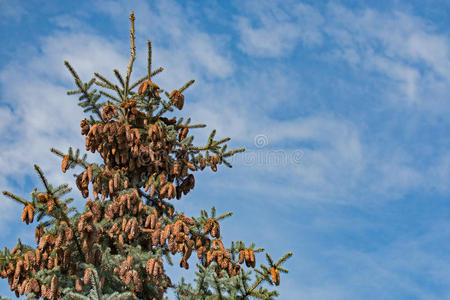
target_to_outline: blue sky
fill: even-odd
[[[290,273],[281,277],[280,299],[450,299],[450,187],[448,183],[450,178],[450,70],[449,1],[208,1],[203,3],[191,1],[22,1],[0,0],[0,167],[0,187],[26,197],[38,182],[32,164],[39,163],[53,184],[73,183],[72,175],[60,173],[60,161],[48,150],[51,146],[65,151],[70,145],[84,150],[84,139],[79,133],[79,123],[83,115],[75,97],[66,96],[65,91],[72,88],[72,80],[62,62],[68,59],[85,81],[97,71],[112,79],[114,67],[124,72],[128,63],[129,47],[129,11],[135,10],[137,44],[136,77],[146,73],[146,39],[152,40],[155,67],[163,66],[166,70],[155,78],[156,84],[168,90],[178,88],[192,78],[197,81],[186,93],[185,115],[191,115],[194,121],[216,128],[218,137],[232,137],[230,147],[247,147],[247,152],[235,157],[232,169],[222,168],[216,173],[205,171],[197,176],[196,189],[176,205],[189,216],[198,216],[201,208],[216,206],[219,212],[233,211],[235,215],[221,223],[225,241],[237,240],[252,241],[276,257],[293,250],[294,255],[286,265]],[[14,246],[18,235],[31,242],[34,229],[18,222],[21,207],[2,196],[0,245]],[[195,140],[201,145],[206,139],[209,131],[199,129]],[[0,281],[0,294],[10,295],[6,281]],[[173,269],[174,278],[190,274]],[[82,197],[74,191],[80,206]]]

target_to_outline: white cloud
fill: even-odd
[[[88,81],[94,77],[94,72],[98,72],[110,78],[113,77],[113,69],[117,68],[124,74],[128,64],[128,49],[121,44],[116,40],[108,40],[100,36],[91,34],[79,33],[75,32],[56,32],[48,37],[43,37],[40,47],[44,59],[35,59],[29,62],[30,68],[39,72],[47,78],[53,80],[63,79],[67,82],[71,82],[73,78],[64,65],[65,60],[69,61],[83,81]]]
[[[420,78],[420,73],[414,68],[403,63],[397,61],[393,61],[377,55],[373,55],[366,63],[368,68],[372,68],[376,70],[385,74],[393,80],[393,84],[399,86],[401,94],[396,96],[400,96],[402,100],[407,102],[414,103],[419,101],[417,91]]]
[[[375,71],[386,76],[393,81],[391,86],[387,88],[387,95],[394,101],[402,100],[408,104],[415,104],[411,107],[433,112],[442,112],[442,97],[449,92],[450,74],[450,39],[444,34],[439,32],[420,18],[398,11],[383,13],[369,9],[358,11],[352,11],[338,4],[332,3],[328,7],[325,13],[327,22],[322,31],[336,48],[332,51],[336,58],[343,59],[359,70]],[[447,112],[450,107],[449,103],[444,103]]]
[[[404,103],[412,108],[416,108],[435,113],[442,113],[442,105],[446,107],[445,111],[450,111],[450,104],[442,98],[448,98],[450,82],[450,40],[446,34],[438,32],[434,27],[420,18],[397,10],[392,12],[379,12],[370,8],[351,10],[335,2],[329,2],[323,10],[304,4],[299,4],[288,1],[283,3],[262,1],[243,4],[243,13],[235,16],[236,22],[235,26],[240,37],[239,46],[241,50],[248,54],[261,57],[281,57],[290,55],[299,43],[314,49],[320,49],[322,58],[331,57],[335,64],[336,59],[345,61],[360,72],[375,72],[387,77],[391,82],[382,95],[399,104]]]
[[[297,27],[293,24],[288,22],[282,23],[274,23],[264,24],[264,27],[258,28],[252,28],[248,19],[244,18],[238,18],[238,26],[241,36],[241,41],[240,48],[244,51],[251,54],[270,57],[285,55],[286,53],[291,51],[298,39],[300,33]]]
[[[298,42],[302,41],[306,45],[310,45],[321,44],[323,38],[316,28],[323,22],[321,15],[310,6],[302,3],[294,3],[290,1],[282,3],[276,3],[269,1],[252,1],[243,5],[246,12],[245,16],[235,16],[236,25],[235,26],[240,36],[239,48],[247,54],[263,57],[277,57],[289,55],[295,48]]]

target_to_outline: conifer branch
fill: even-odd
[[[244,152],[245,150],[245,148],[241,148],[237,149],[231,150],[223,154],[222,157],[228,157],[233,155],[237,153]]]
[[[1,192],[6,196],[7,196],[12,199],[22,204],[26,205],[29,203],[26,200],[5,190]]]
[[[108,80],[100,74],[96,72],[95,71],[94,75],[99,78],[99,79],[103,81],[103,83],[98,81],[97,81],[94,83],[100,86],[114,90],[114,85]]]
[[[66,95],[67,94],[68,95],[72,95],[81,93],[81,91],[79,90],[70,90],[72,91],[67,91]]]
[[[100,119],[103,123],[104,121],[100,112],[98,108],[95,104],[99,98],[101,96],[99,95],[95,95],[95,89],[92,93],[88,91],[91,86],[95,81],[96,80],[91,80],[89,84],[83,84],[75,70],[73,68],[68,61],[63,62],[72,74],[75,80],[76,85],[80,88],[80,93],[84,94],[79,99],[80,101],[84,99],[86,99],[86,103],[84,105],[86,105],[90,106],[90,110],[93,110],[97,115]],[[82,102],[78,105],[83,105]]]
[[[184,85],[183,87],[178,90],[181,94],[184,90],[185,90],[196,81],[193,79],[191,80]]]
[[[38,173],[40,177],[42,182],[43,182],[44,186],[46,189],[47,193],[52,195],[53,197],[53,192],[48,184],[47,180],[44,175],[42,171],[39,166],[35,164],[34,167],[35,169]]]
[[[113,96],[108,93],[104,91],[99,91],[99,93],[105,96],[118,103],[121,103],[121,100],[120,100],[114,96]]]
[[[118,94],[120,98],[120,102],[124,102],[126,99],[125,95],[124,97],[125,91],[126,90],[122,91],[124,92],[122,93],[117,85],[114,85],[114,88],[117,93]]]
[[[206,275],[206,268],[198,264],[197,265],[197,266],[199,269],[198,275],[200,275],[200,278],[198,278],[197,283],[198,287],[196,292],[197,296],[204,287],[203,286],[203,285],[205,281]]]
[[[217,221],[218,221],[227,217],[231,216],[233,214],[232,212],[228,212],[228,213],[222,215],[214,219]]]
[[[200,124],[188,125],[178,124],[177,127],[180,128],[203,128],[207,126],[206,124]]]
[[[159,112],[158,111],[154,117],[157,118],[161,117],[165,112],[169,111],[173,111],[173,108],[170,106],[173,105],[169,102],[166,102],[162,100],[159,102],[161,103],[163,107],[161,108]]]
[[[264,276],[260,277],[257,281],[248,292],[248,293],[250,296],[252,292],[264,279],[268,277],[269,273],[268,269],[264,274]],[[293,253],[292,252],[288,252],[274,265],[272,265],[276,268],[281,264],[286,261],[289,257],[291,257]],[[268,258],[270,257],[268,256],[267,256]]]
[[[135,19],[134,13],[135,12],[131,11],[130,16],[131,28],[130,33],[131,53],[129,65],[127,71],[125,87],[124,86],[125,93],[124,91],[125,96],[124,98],[126,99],[129,92],[129,84],[135,58],[136,49],[135,44],[135,27],[134,23]]]
[[[59,195],[61,195],[66,193],[72,189],[70,188],[68,188],[68,184],[62,184],[53,191],[55,194],[61,191],[62,191],[62,194]]]
[[[125,82],[124,82],[122,77],[120,73],[117,69],[114,69],[113,71],[115,75],[122,87],[123,88],[125,89]]]
[[[151,80],[152,72],[151,73],[152,56],[152,50],[151,41],[149,40],[147,41],[148,51],[148,57],[147,66],[148,80]]]
[[[69,161],[72,163],[76,163],[81,165],[85,168],[87,168],[89,165],[86,161],[77,157],[73,157],[73,155],[71,155],[70,150],[68,155],[69,157]],[[65,154],[58,150],[54,148],[52,148],[49,150],[59,156],[64,158]],[[78,151],[80,150],[78,149],[77,149]]]

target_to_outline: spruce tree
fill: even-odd
[[[195,187],[194,172],[207,168],[216,173],[219,165],[231,166],[227,159],[244,149],[226,150],[229,138],[217,139],[213,129],[205,146],[195,146],[190,131],[207,125],[191,123],[189,118],[165,117],[169,112],[184,109],[184,92],[195,80],[190,81],[169,93],[151,80],[164,69],[152,70],[152,48],[149,40],[147,74],[135,82],[130,82],[135,56],[134,15],[131,11],[131,56],[125,77],[115,70],[116,83],[97,73],[89,82],[83,82],[68,61],[64,63],[74,78],[76,90],[68,91],[68,95],[79,95],[79,104],[89,116],[80,122],[81,134],[85,136],[87,151],[98,152],[103,160],[101,164],[87,162],[87,154],[81,156],[79,148],[75,151],[70,147],[66,153],[53,148],[52,152],[62,159],[62,173],[74,168],[82,170],[74,174],[76,185],[86,202],[82,212],[70,204],[74,198],[64,198],[72,189],[66,184],[55,186],[48,182],[40,166],[34,166],[43,186],[33,189],[30,201],[6,191],[2,193],[23,205],[22,221],[28,224],[37,223],[35,229],[36,247],[26,245],[19,241],[11,251],[7,248],[0,252],[0,276],[7,279],[11,289],[18,296],[26,294],[28,298],[61,299],[165,299],[167,290],[171,287],[179,299],[273,299],[278,293],[263,286],[263,282],[276,286],[280,284],[280,272],[288,272],[281,265],[292,253],[288,253],[276,262],[266,253],[266,263],[256,267],[256,254],[265,250],[240,241],[234,242],[227,248],[222,242],[219,222],[232,214],[217,215],[213,206],[209,213],[203,209],[198,217],[188,217],[175,210],[172,198],[179,200]],[[184,282],[172,283],[165,270],[165,264],[172,264],[171,256],[181,253],[180,268],[189,269],[189,261],[197,267],[193,284]],[[197,258],[191,258],[194,251]]]

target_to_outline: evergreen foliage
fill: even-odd
[[[67,93],[79,96],[79,104],[89,116],[80,122],[81,134],[86,136],[86,150],[100,153],[103,164],[88,163],[86,154],[80,157],[80,151],[69,148],[66,154],[54,148],[50,150],[62,159],[62,173],[78,167],[82,170],[74,175],[77,187],[86,201],[84,210],[80,212],[70,204],[74,198],[64,198],[71,190],[67,184],[54,187],[47,180],[39,166],[34,167],[44,187],[33,189],[30,201],[3,190],[4,195],[23,205],[22,221],[28,224],[38,222],[35,229],[36,247],[23,244],[20,240],[11,251],[7,248],[0,252],[0,277],[7,278],[11,289],[19,296],[25,294],[28,298],[61,299],[164,299],[167,289],[173,288],[179,299],[272,299],[279,294],[262,286],[263,282],[277,286],[280,282],[279,272],[288,272],[280,265],[293,254],[289,252],[276,262],[266,253],[267,265],[256,266],[255,254],[265,250],[240,241],[231,243],[229,249],[224,246],[220,232],[220,221],[232,213],[217,216],[213,206],[209,215],[204,209],[199,216],[190,218],[175,210],[171,199],[179,199],[195,187],[194,172],[209,167],[214,173],[221,164],[231,167],[227,158],[245,149],[226,150],[229,138],[217,139],[213,129],[205,146],[193,146],[193,135],[189,135],[190,130],[207,126],[203,124],[190,124],[190,119],[164,117],[165,113],[183,109],[184,103],[184,92],[195,80],[191,80],[169,94],[150,80],[163,68],[152,71],[151,45],[148,41],[148,63],[147,74],[134,83],[129,82],[135,57],[134,16],[131,12],[131,57],[125,77],[115,70],[116,84],[97,73],[89,82],[83,82],[70,64],[66,60],[65,65],[73,76],[77,89]],[[199,260],[194,285],[183,280],[174,285],[164,269],[165,263],[172,264],[171,254],[182,253],[180,267],[189,269],[188,260],[194,250]],[[91,184],[92,198],[88,198]]]

